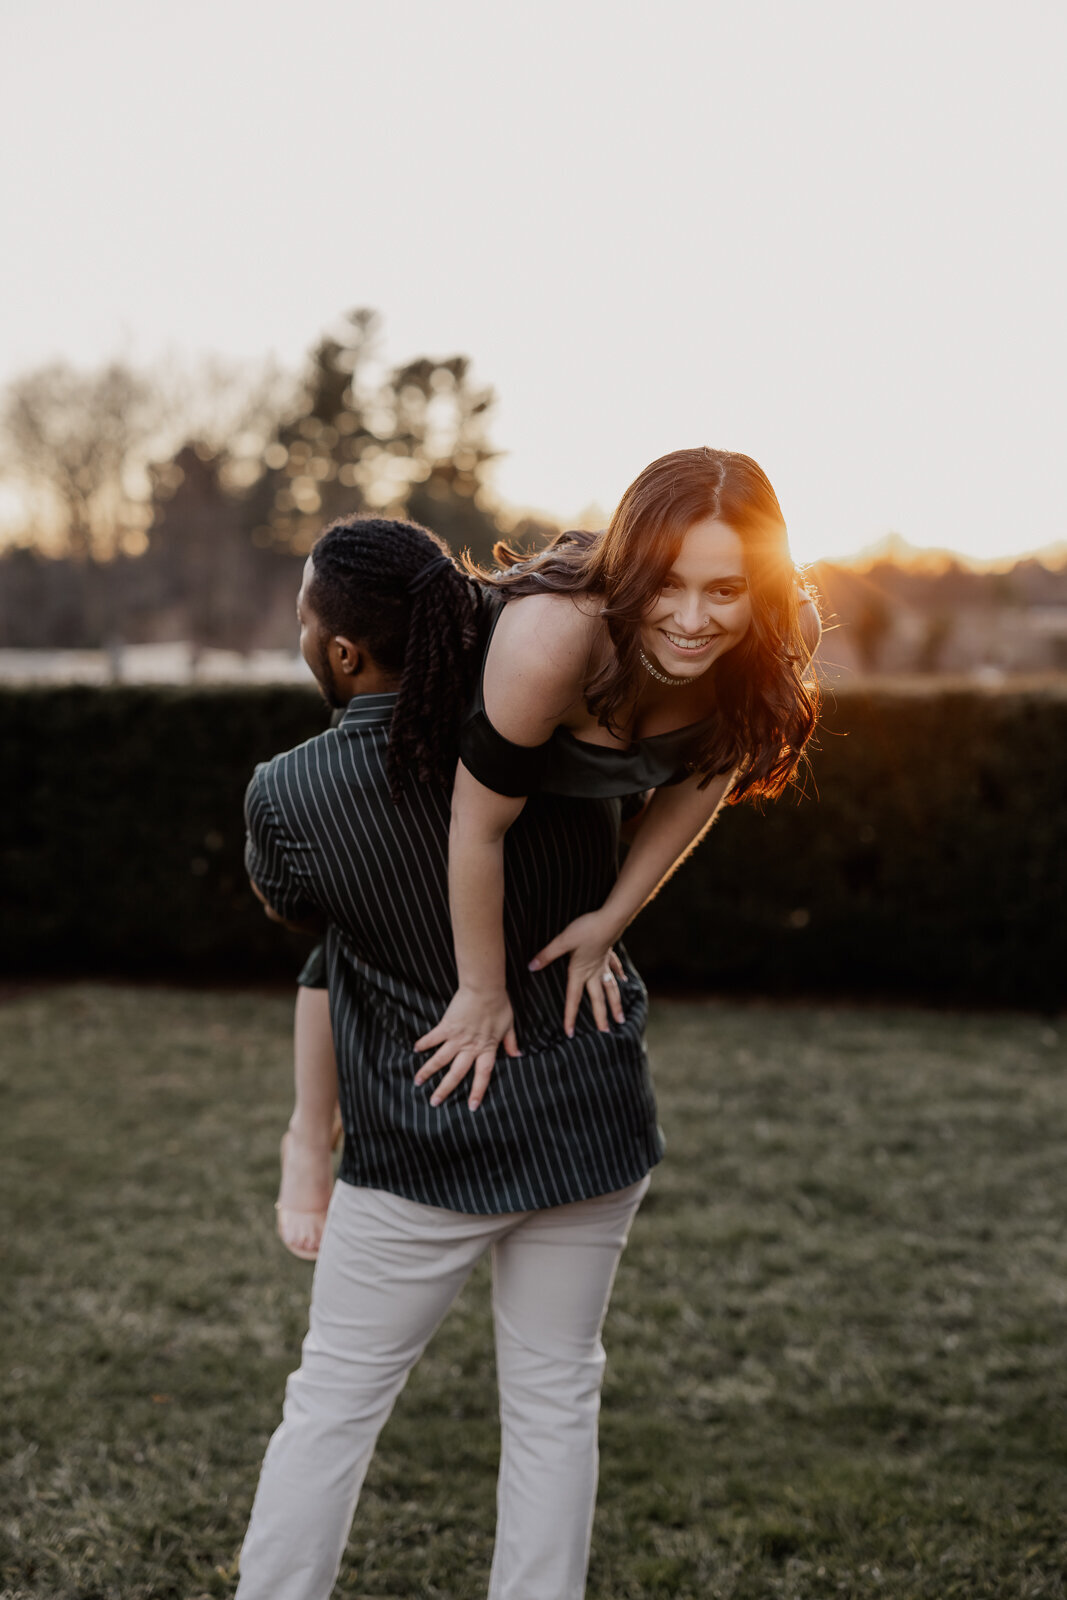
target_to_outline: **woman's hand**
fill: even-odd
[[[496,990],[481,992],[460,986],[439,1023],[413,1044],[416,1051],[434,1049],[434,1054],[417,1072],[414,1083],[420,1085],[446,1065],[450,1068],[435,1089],[430,1104],[440,1105],[474,1068],[474,1074],[468,1105],[471,1110],[477,1109],[483,1099],[491,1077],[498,1049],[502,1043],[507,1056],[517,1057],[521,1054],[515,1034],[513,1013],[506,990]]]
[[[529,963],[530,971],[539,971],[563,954],[570,952],[564,1019],[566,1037],[572,1037],[583,992],[588,994],[596,1023],[599,1031],[610,1031],[608,1011],[617,1023],[625,1020],[619,986],[625,979],[623,965],[612,948],[617,932],[599,912],[585,914],[574,920]]]

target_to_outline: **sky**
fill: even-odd
[[[675,448],[705,443],[753,454],[775,483],[798,560],[846,554],[895,532],[916,546],[947,546],[989,560],[1067,539],[1060,481],[1064,438],[1067,95],[1062,94],[1067,12],[1060,0],[743,0],[647,5],[628,0],[407,0],[403,6],[332,0],[301,8],[268,0],[186,0],[186,4],[0,0],[0,212],[9,244],[0,255],[0,384],[48,360],[276,358],[293,367],[343,310],[368,305],[383,313],[386,356],[470,354],[477,379],[495,388],[496,487],[507,502],[570,520],[595,505],[607,512],[647,462]]]

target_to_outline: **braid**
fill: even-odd
[[[334,523],[324,531],[314,548],[309,601],[328,631],[364,643],[378,665],[401,678],[391,729],[385,764],[392,800],[398,803],[407,783],[450,785],[455,771],[461,719],[473,692],[480,663],[481,602],[479,589],[450,560],[411,593],[409,586],[429,564],[450,554],[441,539],[416,523],[383,518],[355,518]]]
[[[475,687],[479,663],[481,601],[477,589],[455,566],[449,566],[411,598],[410,623],[400,691],[392,725],[387,762],[391,793],[397,798],[409,774],[414,771],[420,783],[451,783],[458,754],[460,724]]]

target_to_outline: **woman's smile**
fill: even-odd
[[[708,633],[694,637],[677,634],[662,628],[658,631],[671,647],[691,657],[698,655],[711,647],[719,636],[719,633]]]

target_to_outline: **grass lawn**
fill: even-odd
[[[669,1151],[630,1237],[607,1326],[601,1484],[588,1600],[693,1600],[879,1596],[924,1600],[1067,1596],[1067,1027],[1030,1017],[828,1007],[671,1003],[656,1007],[650,1045]],[[277,1146],[289,1102],[288,997],[78,986],[30,991],[0,1004],[3,1176],[7,1205],[1,1415],[6,1441],[0,1497],[0,1597],[154,1600],[228,1596],[261,1457],[303,1332],[311,1269],[286,1256],[272,1235]],[[496,1424],[486,1272],[479,1270],[404,1393],[371,1470],[337,1593],[351,1600],[474,1600],[485,1593],[493,1530]]]

